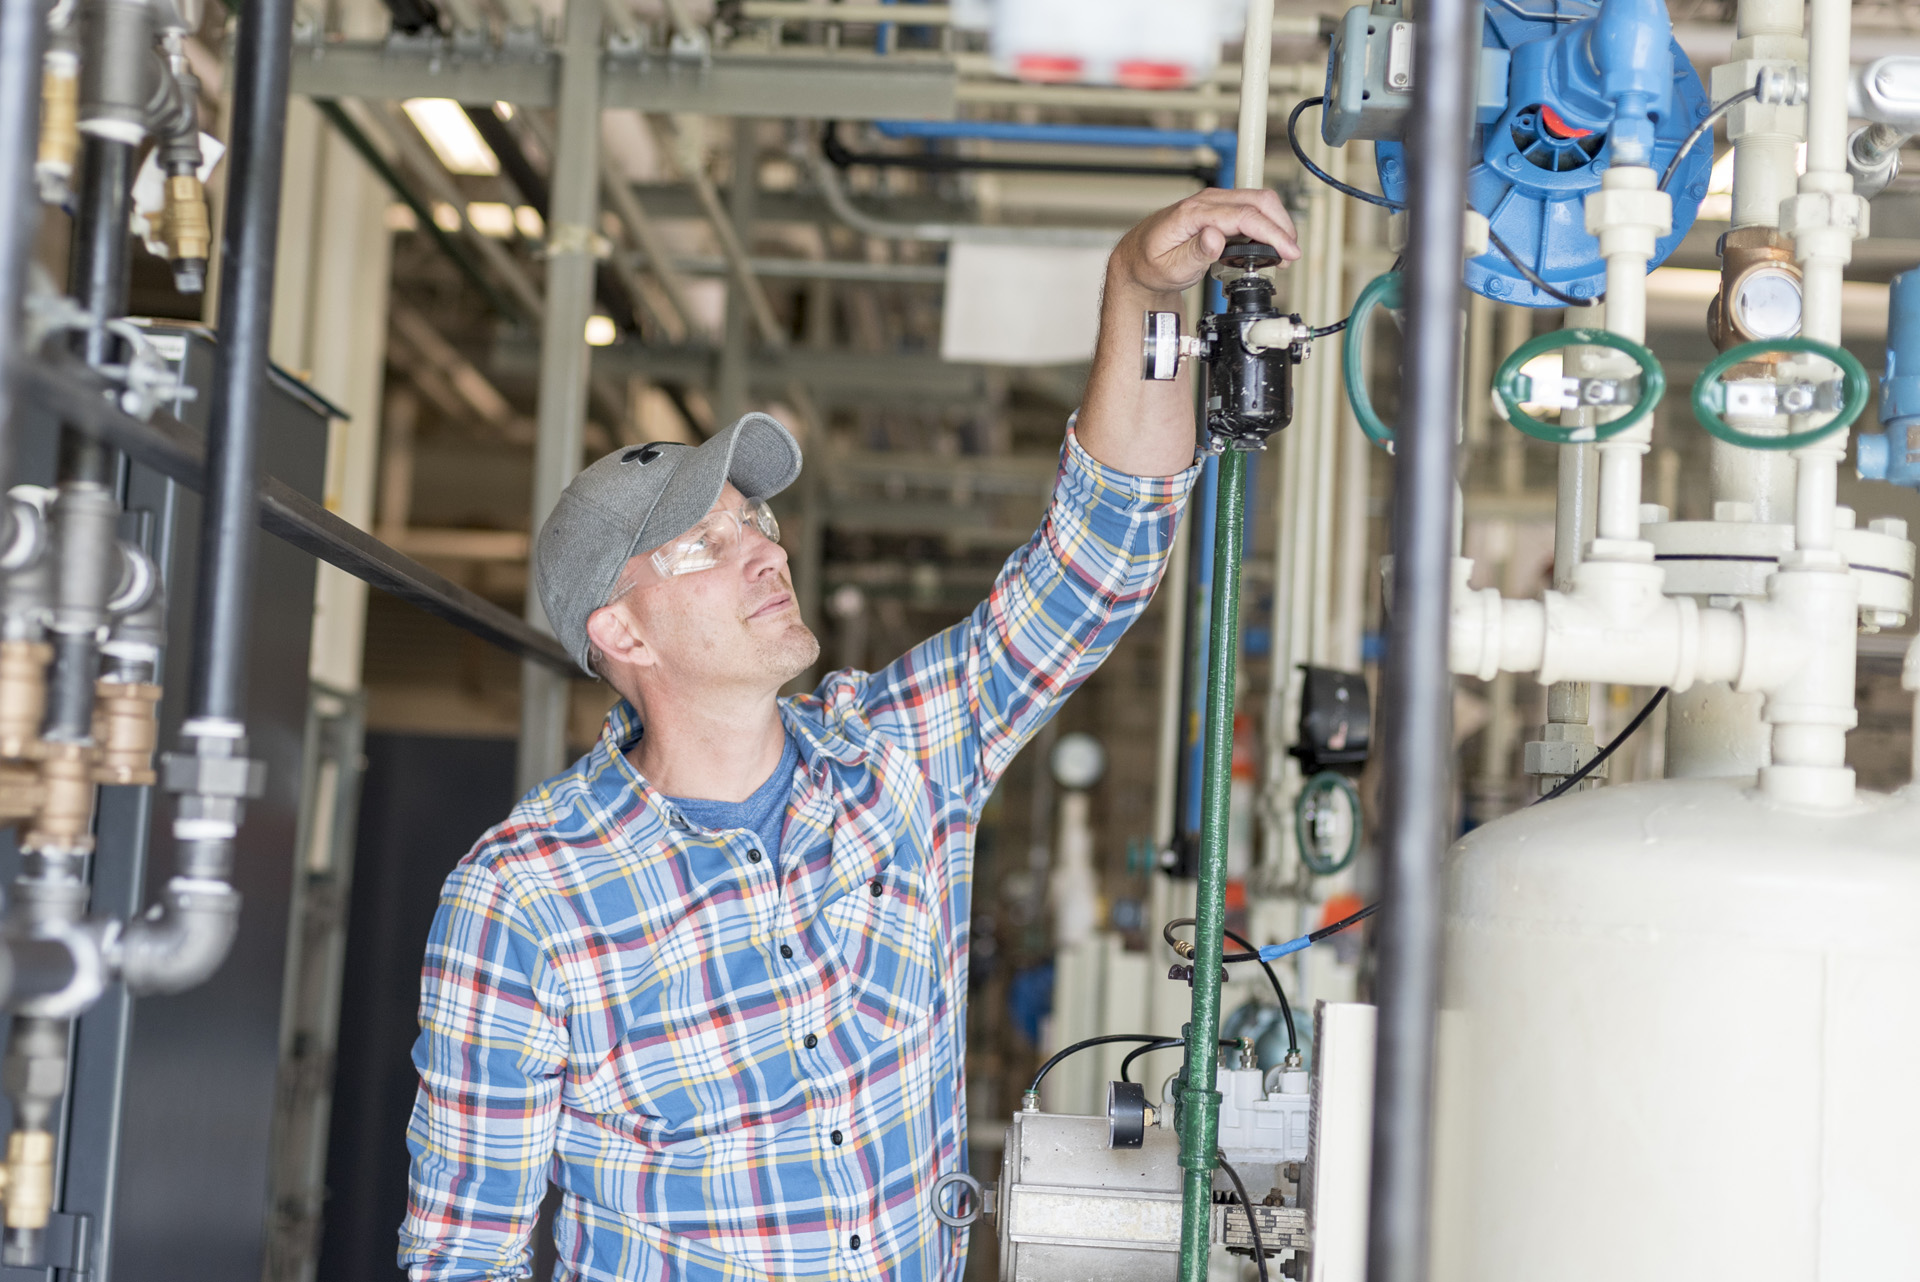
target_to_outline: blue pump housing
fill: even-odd
[[[1920,424],[1920,268],[1896,275],[1890,284],[1888,338],[1885,373],[1880,383],[1879,415],[1887,430],[1883,433],[1859,435],[1856,446],[1856,471],[1861,478],[1883,480],[1906,487],[1920,489],[1920,455],[1916,455],[1913,429]]]
[[[1662,0],[1606,0],[1602,6],[1571,12],[1553,0],[1496,0],[1485,7],[1483,45],[1510,53],[1510,68],[1504,109],[1496,120],[1478,127],[1477,160],[1469,175],[1469,204],[1489,220],[1495,234],[1541,278],[1574,298],[1591,298],[1605,291],[1605,272],[1597,238],[1585,229],[1584,199],[1601,186],[1603,172],[1612,162],[1649,164],[1662,174],[1688,133],[1710,111],[1706,89],[1671,35],[1671,25]],[[1673,208],[1673,229],[1656,243],[1649,270],[1667,258],[1688,231],[1706,194],[1713,149],[1704,139],[1683,162],[1668,188]],[[1476,293],[1505,302],[1545,308],[1565,305],[1529,283],[1503,254],[1493,250],[1468,262],[1465,284]],[[1382,190],[1391,200],[1405,201],[1408,178],[1404,143],[1383,141],[1375,147]]]

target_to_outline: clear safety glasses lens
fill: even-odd
[[[749,499],[741,507],[713,513],[687,533],[655,550],[649,559],[660,577],[670,577],[711,569],[731,559],[739,548],[745,529],[751,526],[770,542],[779,542],[779,526],[770,507],[761,499]]]

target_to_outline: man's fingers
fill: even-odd
[[[1207,189],[1182,204],[1181,215],[1170,230],[1183,239],[1191,239],[1210,229],[1219,233],[1219,246],[1224,247],[1226,237],[1237,235],[1271,245],[1288,261],[1300,257],[1294,225],[1277,193],[1263,189]]]

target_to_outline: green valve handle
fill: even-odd
[[[1332,876],[1351,864],[1360,847],[1362,809],[1357,789],[1348,777],[1335,771],[1320,771],[1306,781],[1296,801],[1295,814],[1295,834],[1302,860],[1309,870],[1318,876]],[[1350,817],[1344,842],[1337,847],[1331,846],[1324,839],[1317,821],[1319,813],[1337,797],[1341,797]]]
[[[1390,308],[1403,307],[1402,274],[1391,270],[1375,278],[1363,288],[1348,319],[1342,354],[1342,369],[1346,392],[1362,431],[1371,442],[1389,453],[1393,453],[1393,433],[1376,414],[1366,390],[1362,365],[1366,327],[1373,311],[1382,304]]]
[[[1760,450],[1786,451],[1811,445],[1851,425],[1864,409],[1870,392],[1870,383],[1862,364],[1846,349],[1810,338],[1796,337],[1750,342],[1725,351],[1704,369],[1692,392],[1692,407],[1696,419],[1712,436],[1737,446]],[[1727,371],[1740,363],[1782,352],[1804,352],[1819,355],[1842,370],[1844,401],[1835,417],[1812,429],[1775,436],[1751,434],[1734,428],[1723,417],[1726,406],[1726,385],[1720,380]]]
[[[1526,435],[1557,445],[1606,440],[1625,431],[1650,414],[1665,394],[1665,374],[1654,354],[1641,344],[1608,331],[1586,328],[1556,330],[1536,337],[1516,348],[1501,364],[1496,374],[1494,387],[1511,424]],[[1536,356],[1568,346],[1604,346],[1632,357],[1641,370],[1641,393],[1624,416],[1595,426],[1564,426],[1534,418],[1521,409],[1521,403],[1531,391],[1530,380],[1520,369]]]

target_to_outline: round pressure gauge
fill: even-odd
[[[1054,778],[1061,787],[1071,789],[1091,788],[1103,775],[1105,764],[1105,751],[1099,740],[1086,733],[1074,732],[1060,737],[1052,748],[1049,762]]]
[[[1733,297],[1730,318],[1736,330],[1756,340],[1768,340],[1789,337],[1798,333],[1801,327],[1802,303],[1800,280],[1791,271],[1778,267],[1764,266],[1751,271],[1738,282]]]

